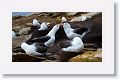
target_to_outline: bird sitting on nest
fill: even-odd
[[[39,29],[40,27],[40,23],[36,20],[38,19],[33,19],[32,23],[31,32],[30,30],[31,33],[34,32],[34,31]]]
[[[34,30],[31,36],[31,40],[32,39],[40,37],[47,35],[48,31],[49,32],[48,28],[48,24],[44,22],[39,26],[41,27],[37,30]]]
[[[83,42],[82,42],[81,38],[77,37],[73,38],[72,40],[68,40],[60,42],[59,45],[61,46],[62,50],[62,51],[69,52],[79,52],[83,50],[84,46]]]
[[[23,42],[21,45],[21,47],[26,53],[27,54],[29,55],[40,56],[42,55],[47,56],[46,54],[47,48],[43,43],[40,43],[36,42],[29,45],[27,42]]]

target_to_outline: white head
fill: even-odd
[[[24,41],[21,45],[21,47],[24,51],[25,50],[30,46],[26,43]]]
[[[58,30],[60,25],[58,24],[53,27],[54,30]]]
[[[48,21],[47,26],[50,26],[50,23]]]
[[[71,26],[69,23],[64,23],[63,26],[64,29],[68,29],[72,27]]]
[[[36,47],[34,45],[36,44],[28,45],[27,43],[23,42],[21,45],[21,47],[26,53],[27,54],[35,54],[36,52]]]
[[[36,20],[38,19],[34,19],[32,23],[33,26],[40,26],[40,23]]]
[[[82,20],[80,21],[84,21],[88,18],[86,16],[82,16]]]
[[[68,20],[64,17],[62,17],[62,21],[60,22],[66,22]]]
[[[60,25],[58,24],[56,25],[52,28],[52,30],[46,35],[51,36],[55,36],[55,34],[58,30]]]
[[[41,25],[40,29],[37,30],[44,30],[48,29],[47,23],[43,22]]]

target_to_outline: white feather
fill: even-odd
[[[62,21],[60,22],[66,22],[68,20],[64,17],[62,17]]]
[[[64,48],[61,50],[68,52],[80,52],[84,47],[84,45],[82,41],[79,37],[75,37],[72,42],[71,45],[72,43],[72,45],[66,48]]]
[[[75,37],[80,37],[81,39],[81,35],[77,34],[73,32],[75,30],[73,29],[72,29],[70,24],[68,23],[64,23],[63,26],[64,30],[66,34],[69,39],[73,39]]]
[[[59,28],[59,25],[55,25],[52,29],[52,30],[46,35],[51,37],[48,41],[44,43],[46,46],[50,46],[50,45],[54,44],[55,38],[55,34]]]
[[[40,27],[40,23],[36,20],[38,19],[34,19],[32,24],[33,26],[37,26]]]
[[[44,43],[46,46],[50,46],[50,45],[54,44],[55,38],[56,37],[52,36],[51,37],[48,41]]]
[[[24,42],[24,43],[21,44],[21,48],[27,53],[25,54],[32,55],[43,55],[40,53],[36,52],[36,49],[35,44],[29,45],[28,44]]]
[[[48,36],[55,36],[55,34],[59,28],[59,25],[55,25],[52,29],[47,35]]]
[[[44,21],[41,25],[40,29],[37,30],[47,30],[48,28],[48,26],[47,25]]]
[[[86,16],[81,16],[81,21],[85,21],[87,18]]]

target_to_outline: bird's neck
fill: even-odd
[[[25,50],[28,49],[29,45],[27,43],[23,43],[21,47]]]
[[[55,33],[58,31],[53,29],[46,35],[49,36],[55,36]]]
[[[69,33],[70,32],[74,30],[70,27],[64,27],[64,29],[65,33]]]
[[[81,36],[82,39],[87,33],[88,32],[84,32]]]

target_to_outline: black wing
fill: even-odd
[[[50,31],[46,30],[35,30],[32,34],[31,39],[37,38],[40,37],[47,35],[47,33]]]
[[[35,26],[32,25],[31,28],[30,33],[32,33],[40,28],[41,27]]]
[[[70,46],[71,46],[71,41],[69,40],[65,41],[61,41],[59,44],[61,48],[66,48]]]
[[[37,41],[36,46],[36,51],[39,53],[45,53],[47,51],[47,47],[43,44],[45,43],[38,43]]]
[[[35,42],[40,42],[44,43],[48,41],[51,37],[49,36],[41,36],[43,37],[33,39],[30,41]]]
[[[76,28],[78,29],[74,29],[74,32],[81,35],[85,32],[88,31],[88,28]]]

